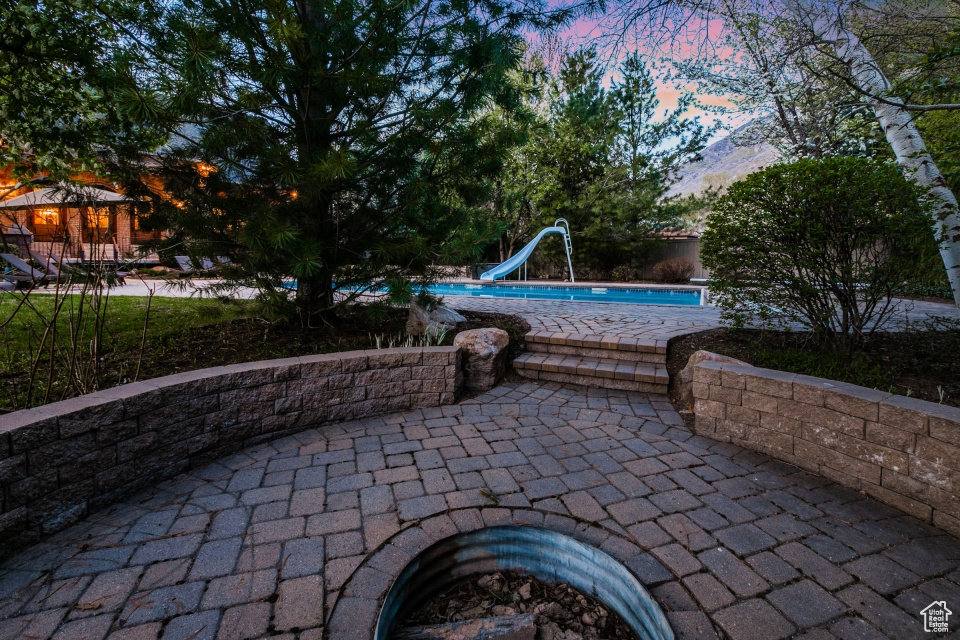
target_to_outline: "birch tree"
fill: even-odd
[[[807,0],[783,0],[785,6],[799,18],[821,40],[834,46],[838,58],[848,66],[852,81],[866,96],[899,164],[917,184],[928,189],[936,204],[933,214],[933,228],[956,305],[960,308],[960,218],[957,199],[930,155],[917,127],[903,101],[896,97],[889,95],[892,87],[888,79],[871,54],[856,35],[846,25],[844,19],[844,4],[832,10],[822,5],[818,6]]]

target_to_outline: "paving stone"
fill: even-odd
[[[679,577],[681,577],[701,570],[702,566],[699,561],[679,544],[674,543],[653,549],[652,552],[659,560]]]
[[[832,634],[840,640],[888,640],[888,636],[883,634],[870,624],[861,618],[846,617],[841,619],[830,625],[829,629]]]
[[[801,628],[808,628],[822,625],[844,613],[847,608],[815,583],[805,580],[768,593],[766,598],[789,619]]]
[[[203,534],[192,534],[156,540],[143,544],[132,557],[131,563],[140,565],[193,555],[198,548],[203,539]]]
[[[760,519],[753,524],[771,536],[782,542],[798,539],[816,533],[816,529],[800,521],[794,516],[789,513]]]
[[[606,510],[618,523],[624,526],[630,525],[639,522],[652,519],[661,514],[661,511],[649,501],[644,498],[637,498],[607,506]]]
[[[277,578],[277,570],[272,568],[246,573],[241,573],[211,580],[203,596],[202,609],[220,609],[236,605],[265,599],[271,596],[276,590]]]
[[[238,537],[212,541],[200,546],[190,572],[190,580],[206,579],[223,576],[232,572],[236,564],[240,552],[242,539]]]
[[[714,577],[706,573],[699,573],[685,578],[682,583],[689,589],[693,596],[704,610],[712,612],[730,605],[736,601],[736,597]]]
[[[283,631],[295,628],[307,628],[322,624],[324,611],[323,584],[322,577],[314,575],[282,581],[278,587],[278,597],[275,607],[274,624],[276,629]]]
[[[443,495],[428,495],[399,502],[398,507],[399,515],[401,520],[415,520],[422,519],[447,510],[447,503]]]
[[[882,555],[875,554],[855,560],[843,566],[845,570],[858,578],[874,590],[882,594],[892,594],[918,583],[921,579],[915,574]]]
[[[684,514],[673,514],[658,519],[658,524],[669,533],[683,546],[691,551],[696,552],[716,546],[717,542],[715,538],[705,532]]]
[[[125,626],[131,626],[147,622],[159,620],[194,611],[198,606],[205,587],[204,582],[194,582],[185,584],[161,588],[141,594],[136,594],[128,600],[120,616]]]
[[[258,602],[229,608],[225,611],[219,626],[218,640],[248,640],[266,634],[270,620],[271,609],[270,604],[263,602]]]
[[[804,544],[831,562],[837,564],[856,558],[857,554],[852,550],[833,539],[827,536],[821,535],[814,535],[804,539],[803,544]]]
[[[139,566],[102,573],[92,580],[78,601],[79,607],[71,613],[71,617],[85,617],[113,611],[121,608],[136,584],[141,572]]]
[[[866,586],[858,584],[836,593],[837,598],[851,608],[855,614],[867,620],[892,638],[919,638],[923,636],[922,627],[919,618],[911,616]]]
[[[883,555],[891,559],[908,570],[925,578],[933,577],[951,570],[955,565],[946,558],[944,554],[934,552],[930,549],[924,548],[918,541],[897,546],[884,551]]]
[[[52,640],[101,640],[106,637],[112,623],[113,615],[100,615],[98,616],[74,621],[61,625],[53,636]]]
[[[688,611],[667,612],[669,621],[676,635],[677,640],[716,640],[718,637],[709,618],[704,614],[700,612]]]
[[[775,610],[770,604],[762,600],[752,599],[714,613],[713,618],[727,634],[731,640],[779,640],[793,634],[795,627]]]
[[[691,597],[687,590],[678,582],[668,582],[657,587],[651,590],[651,594],[655,597],[665,611],[699,611],[697,603]]]
[[[282,558],[280,565],[280,577],[284,579],[322,573],[324,561],[324,538],[316,538],[303,538],[290,540],[284,543]]]
[[[339,533],[354,530],[360,528],[361,524],[361,515],[359,510],[355,509],[339,511],[329,513],[323,513],[312,516],[307,520],[306,531],[306,536],[320,536],[335,533]]]
[[[799,576],[798,572],[780,558],[769,551],[764,551],[746,559],[750,567],[770,583],[776,585],[783,584],[793,580]]]
[[[126,627],[110,634],[107,640],[157,640],[160,636],[162,625],[158,622],[130,627]]]
[[[775,553],[806,576],[810,577],[827,589],[832,591],[853,582],[853,578],[845,571],[839,568],[800,543],[792,542],[777,548]]]
[[[167,624],[162,637],[163,640],[215,640],[220,618],[220,611],[205,611],[200,613],[176,617]]]
[[[698,558],[721,582],[740,597],[747,598],[763,592],[769,588],[769,584],[756,573],[723,548],[717,548],[699,553]]]
[[[726,529],[715,531],[713,535],[736,554],[744,556],[773,547],[776,543],[775,539],[768,535],[752,524],[743,524]]]

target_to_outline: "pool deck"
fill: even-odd
[[[799,635],[808,640],[925,637],[919,612],[936,599],[960,604],[960,542],[937,529],[863,495],[760,454],[692,434],[664,395],[532,381],[503,384],[483,395],[453,405],[320,426],[224,458],[132,496],[11,557],[0,566],[0,639],[223,640],[270,637],[287,640],[370,639],[380,599],[407,562],[431,543],[455,533],[498,524],[522,524],[564,532],[608,552],[635,573],[667,613],[678,639],[776,640]],[[518,314],[544,335],[609,336],[655,344],[675,336],[721,326],[717,308],[447,298],[454,308]],[[915,303],[897,319],[901,325],[935,315],[958,317],[953,306]]]

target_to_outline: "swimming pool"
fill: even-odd
[[[615,287],[596,287],[497,285],[449,284],[438,284],[429,287],[429,291],[435,295],[444,296],[460,296],[517,299],[557,300],[637,304],[698,306],[702,303],[700,289],[621,288]]]

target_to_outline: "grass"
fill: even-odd
[[[154,297],[151,307],[146,339],[141,359],[141,345],[147,298],[119,296],[109,298],[105,317],[99,376],[94,388],[82,389],[68,372],[72,345],[68,310],[72,304],[75,318],[79,300],[69,299],[58,319],[57,345],[51,377],[49,348],[40,360],[30,399],[26,395],[40,340],[52,312],[53,296],[31,295],[31,308],[23,307],[14,316],[18,296],[0,295],[0,323],[10,320],[1,330],[3,338],[0,348],[0,413],[72,397],[86,392],[132,382],[139,360],[141,380],[219,365],[323,353],[373,348],[404,344],[406,309],[381,308],[375,317],[359,309],[343,313],[334,327],[304,328],[299,323],[263,317],[260,307],[251,301]],[[458,325],[458,330],[496,326],[510,333],[510,358],[519,354],[527,325],[513,316],[465,312],[468,322]],[[80,348],[89,350],[93,334],[89,326],[76,342]],[[442,344],[452,344],[456,332],[448,332]]]

